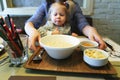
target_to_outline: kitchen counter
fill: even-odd
[[[110,57],[109,60],[112,64],[115,69],[116,69],[117,73],[116,75],[106,75],[90,74],[83,74],[71,73],[55,72],[50,71],[46,71],[32,70],[24,68],[23,65],[16,67],[17,66],[10,67],[9,59],[8,59],[1,64],[0,65],[0,80],[9,80],[7,79],[11,76],[55,76],[56,78],[56,80],[68,80],[66,79],[73,80],[81,80],[79,79],[84,80],[89,80],[87,79],[92,80],[104,80],[108,78],[110,78],[110,79],[114,77],[117,78],[115,77],[120,77],[120,56],[119,58],[115,57]],[[120,45],[119,45],[112,40],[108,38],[104,38],[104,40],[113,46],[115,50],[116,50],[120,49]],[[31,54],[30,52],[29,54]]]

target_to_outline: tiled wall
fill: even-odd
[[[94,11],[92,16],[91,16],[93,19],[93,24],[97,29],[101,35],[106,36],[107,36],[112,39],[116,42],[120,44],[120,7],[119,3],[120,5],[120,0],[94,0],[95,4],[94,2]]]

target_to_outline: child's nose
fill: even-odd
[[[57,18],[60,18],[60,15],[57,15]]]

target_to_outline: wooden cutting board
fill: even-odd
[[[33,61],[33,59],[35,56],[36,55],[39,53],[40,49],[36,51],[29,59],[25,64],[24,67],[28,69],[42,70],[49,71],[65,72],[76,73],[88,73],[92,74],[90,73],[95,74],[117,74],[116,70],[114,68],[109,61],[108,64],[102,67],[97,67],[99,68],[92,67],[87,64],[83,61],[83,53],[78,50],[75,50],[72,55],[67,58],[68,59],[58,60],[54,59],[49,56],[48,56],[46,52],[44,52],[42,56],[42,60],[40,61]]]

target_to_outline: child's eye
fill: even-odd
[[[54,14],[54,16],[57,16],[57,14]]]
[[[61,14],[60,14],[60,16],[65,16]]]
[[[64,14],[60,14],[60,16],[64,16]]]

